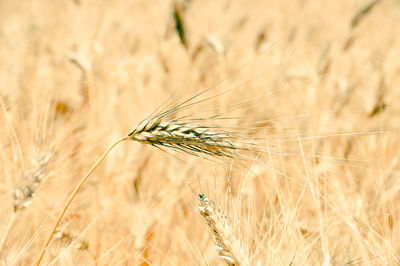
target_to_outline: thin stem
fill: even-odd
[[[72,201],[85,182],[88,178],[98,166],[105,158],[112,149],[119,143],[128,139],[127,137],[123,137],[111,145],[101,156],[97,161],[86,174],[80,181],[76,186],[73,192],[68,200],[53,229],[51,234],[47,240],[47,241],[43,249],[37,264],[39,266],[42,260],[51,240],[56,231],[58,226],[65,214]]]

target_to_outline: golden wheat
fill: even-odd
[[[160,116],[155,119],[143,121],[133,128],[128,135],[113,143],[103,154],[76,186],[61,213],[54,228],[43,249],[40,257],[38,261],[39,265],[54,234],[56,233],[58,226],[72,201],[84,183],[112,149],[119,143],[126,140],[134,140],[145,144],[149,144],[155,146],[161,146],[183,151],[193,155],[201,154],[232,158],[237,147],[230,141],[227,133],[221,132],[212,132],[207,127],[197,126],[190,126],[184,123],[179,123],[179,120],[163,122]],[[167,112],[175,111],[173,109]]]
[[[191,112],[200,120],[174,120],[177,116],[163,117],[159,125],[168,124],[168,130],[183,127],[170,135],[158,126],[151,132],[143,128],[158,121],[154,116],[139,124],[126,139],[151,145],[184,158],[192,155],[218,160],[244,153],[238,131],[250,129],[239,119],[231,122],[238,130],[225,133],[214,120],[201,121],[200,112],[225,112],[236,100],[266,93],[274,96],[265,104],[254,104],[241,114],[254,120],[271,119],[255,131],[264,137],[267,155],[261,154],[255,167],[244,165],[256,174],[245,178],[232,170],[232,180],[221,178],[223,169],[206,167],[192,160],[178,170],[175,163],[165,163],[165,156],[134,144],[131,149],[122,151],[96,174],[94,182],[75,203],[82,220],[66,231],[59,226],[42,264],[159,265],[204,265],[224,263],[217,255],[208,224],[192,225],[206,218],[187,210],[195,198],[180,185],[182,174],[192,187],[194,175],[208,176],[215,171],[216,197],[225,193],[228,186],[232,188],[231,200],[243,205],[237,214],[218,201],[209,203],[228,224],[236,236],[249,237],[240,241],[250,252],[250,262],[256,265],[299,265],[338,264],[399,265],[400,224],[398,175],[399,171],[398,131],[388,132],[388,128],[398,128],[398,76],[399,35],[395,34],[399,9],[396,1],[367,0],[363,1],[256,1],[244,6],[242,1],[157,1],[119,1],[117,5],[107,0],[93,6],[94,1],[4,1],[1,5],[1,77],[0,100],[7,108],[0,115],[3,132],[0,142],[1,193],[3,202],[0,238],[8,240],[0,248],[2,265],[32,264],[40,253],[57,216],[63,206],[62,196],[71,184],[79,182],[80,172],[91,167],[96,158],[87,154],[113,136],[124,135],[130,121],[140,117],[140,111],[152,106],[179,86],[188,94],[196,93],[197,89],[212,86],[257,53],[279,39],[279,43],[264,56],[259,56],[215,91],[220,92],[240,84],[239,92],[216,99],[209,105]],[[57,107],[52,120],[55,130],[49,141],[62,140],[62,144],[44,169],[45,178],[55,170],[58,177],[48,182],[23,165],[32,141],[29,137],[37,126],[33,115],[44,106],[32,103],[44,96]],[[74,249],[82,237],[87,238],[94,260],[89,261]],[[385,129],[366,138],[357,134],[372,128]],[[108,204],[117,206],[106,211],[101,220],[97,214]],[[137,226],[144,216],[150,219],[145,226]],[[71,242],[77,243],[68,247],[71,252],[60,250]],[[86,225],[90,232],[77,234]],[[16,217],[15,223],[8,222],[10,214]],[[219,142],[210,138],[212,134],[222,138]],[[194,132],[179,132],[190,126]],[[15,128],[7,134],[7,123]],[[200,236],[205,236],[207,241],[198,242]],[[36,201],[22,212],[32,199]],[[66,134],[67,127],[75,129]]]
[[[32,162],[32,167],[28,170],[23,173],[23,177],[17,184],[14,190],[13,194],[14,202],[13,206],[14,208],[14,212],[21,210],[28,206],[31,202],[31,201],[36,189],[40,184],[43,180],[44,174],[44,170],[49,161],[51,154],[47,153],[43,153],[36,158],[34,158],[35,162]]]
[[[201,194],[199,195],[200,201],[198,208],[199,212],[203,217],[214,236],[216,248],[219,255],[222,260],[228,265],[236,266],[241,265],[249,265],[248,257],[243,250],[240,245],[240,243],[234,235],[225,215],[216,205],[215,203],[210,201],[205,195]]]

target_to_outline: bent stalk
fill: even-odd
[[[39,259],[36,265],[40,265],[41,262],[47,249],[52,238],[56,231],[58,226],[65,214],[68,208],[75,197],[87,179],[105,158],[112,149],[119,143],[128,139],[127,137],[123,137],[117,141],[112,144],[101,156],[97,161],[85,175],[76,186],[73,192],[68,200],[53,229],[49,237],[46,242]]]

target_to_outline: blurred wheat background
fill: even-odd
[[[236,109],[245,117],[232,121],[236,128],[243,128],[243,138],[257,139],[262,151],[249,159],[211,160],[180,153],[171,154],[137,142],[120,143],[94,173],[78,194],[56,232],[41,264],[70,265],[270,265],[394,265],[400,261],[400,166],[399,137],[400,107],[400,2],[395,0],[324,1],[316,0],[286,1],[253,0],[212,1],[208,0],[157,1],[63,0],[1,0],[0,5],[0,147],[0,261],[1,265],[30,265],[36,263],[68,195],[80,178],[112,142],[129,133],[130,129],[149,115],[176,91],[184,97],[173,99],[176,103],[211,87],[215,94],[230,91],[193,107],[190,112],[214,111],[221,114],[237,103],[250,100]]]

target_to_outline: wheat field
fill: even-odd
[[[0,148],[0,265],[125,265],[400,265],[400,29],[400,2],[395,0],[326,1],[209,0],[155,1],[61,0],[2,0],[0,4]],[[88,178],[67,210],[65,205],[75,186],[112,143],[128,135],[105,158]],[[66,212],[52,236],[52,231],[64,208]],[[164,120],[145,120],[158,115]]]

